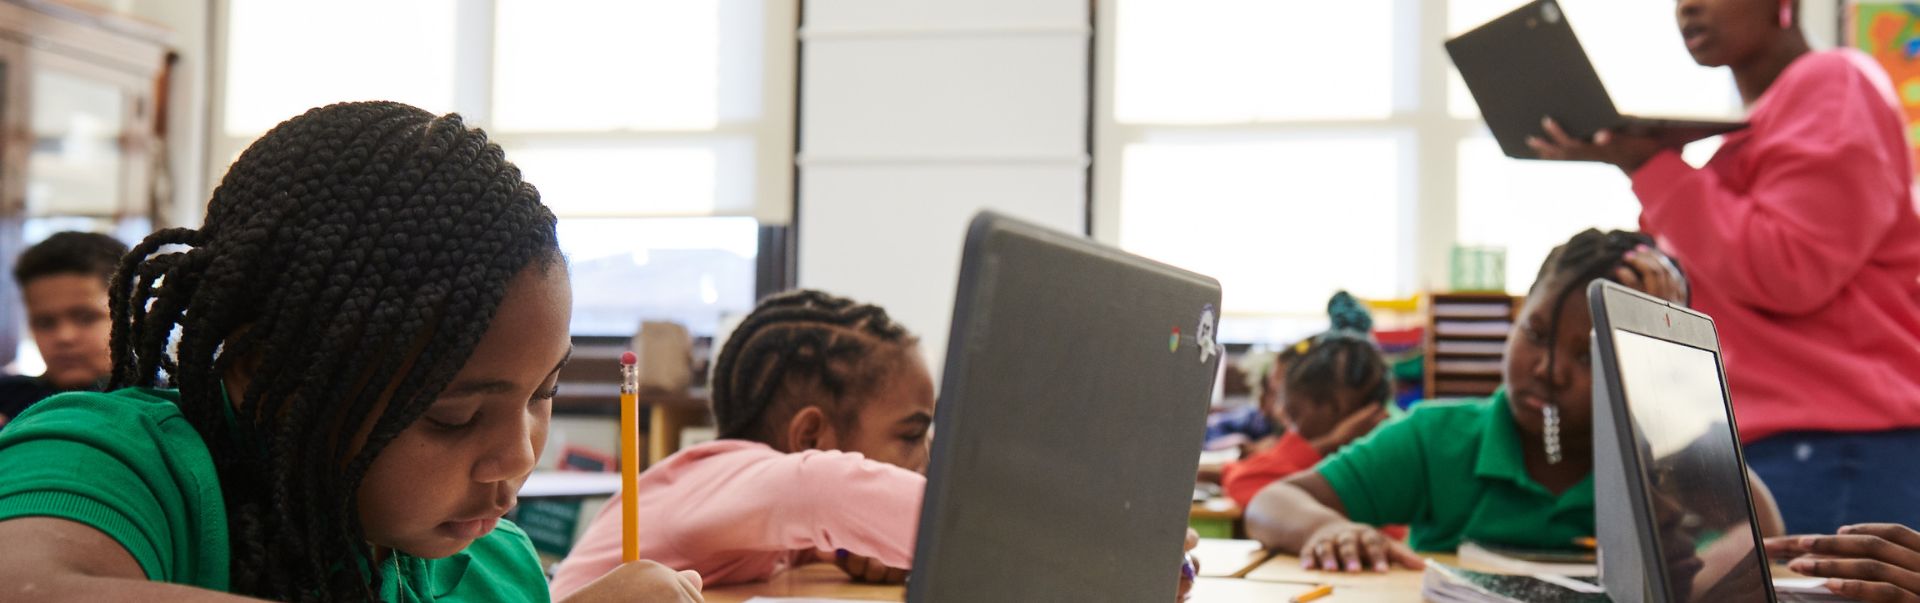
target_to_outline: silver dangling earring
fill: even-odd
[[[1550,404],[1543,407],[1543,432],[1548,464],[1559,464],[1563,459],[1560,432],[1560,417],[1557,405]]]

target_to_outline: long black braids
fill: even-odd
[[[1529,292],[1530,303],[1551,303],[1546,337],[1548,387],[1558,389],[1558,385],[1553,382],[1557,357],[1559,321],[1569,298],[1583,293],[1591,282],[1598,279],[1615,280],[1615,270],[1624,267],[1639,272],[1626,262],[1626,255],[1641,245],[1652,247],[1656,243],[1650,236],[1634,231],[1606,231],[1588,229],[1577,234],[1566,243],[1554,249],[1544,262]],[[1543,435],[1549,463],[1559,463],[1562,457],[1559,407],[1551,404],[1543,410]],[[1673,264],[1676,271],[1679,267],[1677,260]]]
[[[889,368],[881,351],[910,348],[917,340],[903,327],[895,323],[883,309],[814,290],[797,290],[776,294],[761,301],[732,333],[714,362],[711,387],[713,410],[720,437],[771,443],[775,436],[770,414],[791,386],[816,388],[834,407],[823,409],[844,427],[854,415],[853,409],[837,406],[873,384],[876,372]]]
[[[1392,396],[1392,387],[1383,353],[1372,337],[1372,317],[1356,298],[1342,290],[1329,299],[1328,310],[1331,326],[1327,331],[1313,336],[1283,351],[1278,366],[1284,367],[1284,384],[1289,400],[1323,401],[1338,404],[1344,401],[1340,393],[1351,392],[1355,400],[1366,403],[1384,403]],[[1344,413],[1354,409],[1338,408]]]
[[[372,600],[380,575],[358,517],[356,492],[370,465],[390,441],[420,416],[472,353],[515,274],[539,261],[548,269],[560,264],[554,217],[498,147],[455,115],[439,117],[397,102],[361,102],[320,107],[279,125],[245,150],[213,193],[203,228],[156,231],[124,257],[110,289],[114,386],[176,387],[183,414],[204,439],[215,463],[227,513],[232,592],[276,600]],[[248,379],[242,399],[227,400],[226,377],[237,372]]]
[[[1548,294],[1548,298],[1534,298],[1535,302],[1551,303],[1549,331],[1546,335],[1549,371],[1553,366],[1558,334],[1558,322],[1568,299],[1573,295],[1584,294],[1588,284],[1597,279],[1614,280],[1614,272],[1619,268],[1625,267],[1638,273],[1625,259],[1629,252],[1642,245],[1653,247],[1656,241],[1648,235],[1633,231],[1605,231],[1590,228],[1577,234],[1564,244],[1555,248],[1544,262],[1529,292],[1530,297]],[[1670,259],[1675,269],[1679,268],[1678,260]]]

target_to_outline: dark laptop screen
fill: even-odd
[[[1741,465],[1716,355],[1709,351],[1617,329],[1614,338],[1622,387],[1637,432],[1645,438],[1638,444],[1655,525],[1671,601],[1709,601],[1764,600],[1767,583]]]

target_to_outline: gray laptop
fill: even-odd
[[[988,212],[976,217],[967,236],[943,380],[908,601],[1081,601],[1162,603],[1176,599],[1192,487],[1221,350],[1213,338],[1222,293],[1217,281],[1072,236]]]
[[[1612,600],[1663,603],[1776,600],[1748,487],[1747,475],[1722,366],[1717,335],[1712,318],[1607,281],[1597,281],[1588,289],[1595,330],[1593,341],[1596,517],[1601,565],[1601,581]]]
[[[1633,134],[1653,136],[1675,146],[1745,128],[1744,122],[1674,119],[1625,115],[1618,111],[1557,2],[1553,0],[1536,0],[1446,42],[1445,47],[1504,153],[1513,158],[1534,159],[1539,156],[1525,143],[1529,136],[1545,137],[1541,118],[1552,117],[1569,135],[1586,141],[1601,130],[1618,129]]]

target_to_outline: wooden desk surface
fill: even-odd
[[[1251,570],[1244,579],[1221,577],[1234,572],[1224,569],[1247,552],[1246,541],[1204,540],[1196,554],[1202,555],[1203,575],[1197,581],[1189,603],[1282,603],[1321,584],[1333,584],[1333,595],[1317,600],[1322,603],[1403,603],[1420,600],[1423,572],[1399,568],[1387,573],[1328,573],[1302,569],[1296,556],[1277,556]],[[853,585],[836,567],[818,563],[781,573],[768,582],[707,589],[704,596],[709,603],[741,603],[757,596],[780,597],[816,597],[880,601],[903,601],[904,586]],[[1457,557],[1449,554],[1429,556],[1442,564],[1458,565]],[[1782,566],[1774,566],[1775,578],[1795,577]]]
[[[1246,541],[1204,540],[1197,554],[1201,555],[1203,575],[1196,583],[1190,603],[1282,603],[1321,584],[1334,584],[1334,595],[1319,600],[1325,603],[1403,603],[1417,600],[1423,575],[1418,571],[1398,570],[1385,574],[1329,574],[1301,569],[1296,557],[1277,557],[1255,568],[1246,579],[1223,577],[1259,559],[1247,556],[1251,550]],[[767,582],[711,588],[703,593],[708,603],[740,603],[758,596],[775,597],[816,597],[880,601],[900,601],[904,599],[904,587],[853,584],[838,568],[825,564],[814,564],[783,572]],[[1452,556],[1435,556],[1444,563],[1452,563]],[[1236,559],[1249,560],[1235,568]]]

